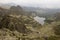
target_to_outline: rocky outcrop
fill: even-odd
[[[11,6],[10,10],[9,11],[10,14],[19,14],[17,15],[21,14],[19,15],[23,14],[24,11],[23,11],[22,7],[18,6]]]
[[[23,23],[22,20],[18,19],[18,18],[7,15],[3,16],[1,21],[0,24],[0,28],[7,28],[11,30],[12,31],[16,30],[22,33],[26,33],[27,28],[26,27]]]

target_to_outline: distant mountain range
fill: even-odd
[[[38,13],[42,14],[47,13],[45,14],[50,14],[58,12],[60,12],[60,9],[51,9],[45,8],[33,7],[24,7],[22,8],[26,11],[36,11]]]
[[[12,6],[16,6],[16,4],[12,3],[6,3],[8,4],[0,3],[0,7],[7,9],[8,9]]]
[[[60,12],[60,9],[52,9],[46,8],[34,7],[28,7],[19,5],[24,9],[22,10],[24,10],[28,12],[28,11],[33,12],[33,11],[37,13],[38,14],[45,14],[43,13],[47,14],[50,14],[58,12]],[[14,3],[10,3],[6,4],[0,3],[0,7],[7,9],[8,9],[12,6],[16,6],[18,5]]]

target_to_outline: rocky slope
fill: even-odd
[[[18,7],[12,6],[14,7],[10,7],[12,8],[8,10],[6,9],[0,8],[0,40],[60,40],[60,36],[55,34],[54,32],[55,30],[53,29],[56,27],[59,25],[60,25],[60,21],[55,22],[57,21],[55,21],[50,24],[47,24],[47,23],[43,25],[42,25],[38,23],[34,20],[34,17],[30,16],[23,15],[24,13],[24,12],[21,7],[17,6]],[[56,29],[56,31],[59,30],[60,30],[60,28],[58,29]],[[59,32],[58,31],[58,33],[59,33]]]
[[[9,15],[5,15],[1,17],[1,21],[0,21],[0,33],[2,38],[0,38],[4,40],[4,37],[7,40],[9,39],[9,40],[16,40],[18,38],[19,39],[21,37],[23,38],[24,36],[26,36],[26,38],[31,38],[29,36],[32,36],[32,33],[36,33],[35,35],[38,35],[38,32],[34,30],[31,30],[36,27],[36,28],[40,28],[42,26],[38,23],[36,21],[34,21],[33,17],[31,17],[30,16],[28,17],[28,16],[22,16],[22,15],[14,15],[12,14],[10,15],[10,14]],[[33,38],[36,36],[32,37]],[[16,38],[16,37],[18,37]],[[10,39],[10,38],[12,38]],[[31,28],[32,28],[32,29]],[[5,36],[4,36],[5,35]],[[23,36],[23,37],[22,36]],[[6,38],[7,37],[7,38]],[[10,37],[10,38],[9,38]]]

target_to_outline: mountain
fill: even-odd
[[[9,3],[3,4],[5,3],[0,3],[0,7],[5,8],[3,9],[8,9],[12,6],[18,6],[14,3]]]
[[[36,12],[41,14],[44,13],[49,13],[49,14],[53,13],[60,12],[60,9],[56,9],[44,8],[37,7],[33,7],[29,6],[31,7],[19,5],[20,6],[26,11],[28,12],[29,11],[33,11],[31,12],[36,11]],[[7,9],[8,9],[12,6],[17,6],[17,4],[13,3],[9,3],[3,4],[5,3],[0,3],[0,7]]]
[[[52,9],[46,8],[34,7],[23,7],[23,8],[26,12],[30,12],[34,13],[38,15],[42,15],[40,14],[45,15],[49,15],[57,13],[55,12],[60,12],[60,9]]]
[[[34,7],[24,7],[22,8],[26,11],[38,11],[47,13],[54,12],[60,12],[60,9],[52,9],[46,8]]]
[[[39,15],[51,15],[51,14],[55,14],[56,12],[60,12],[60,9],[40,8],[40,7],[27,7],[27,6],[18,5],[24,10],[24,16],[26,14],[27,15],[28,14],[28,15],[32,15],[33,14],[33,15],[38,15],[39,16]],[[6,3],[6,4],[0,3],[0,7],[4,8],[4,9],[10,9],[12,6],[17,6],[17,4],[14,3]],[[20,8],[17,8],[18,10],[15,11],[19,11]],[[19,13],[20,13],[21,11]],[[34,14],[33,13],[34,13]]]

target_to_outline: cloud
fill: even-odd
[[[59,4],[60,6],[60,0],[0,0],[0,3],[9,3],[13,2],[20,5],[25,5],[29,6],[27,5],[34,6],[39,6],[45,8],[43,7],[52,8],[60,8]]]

